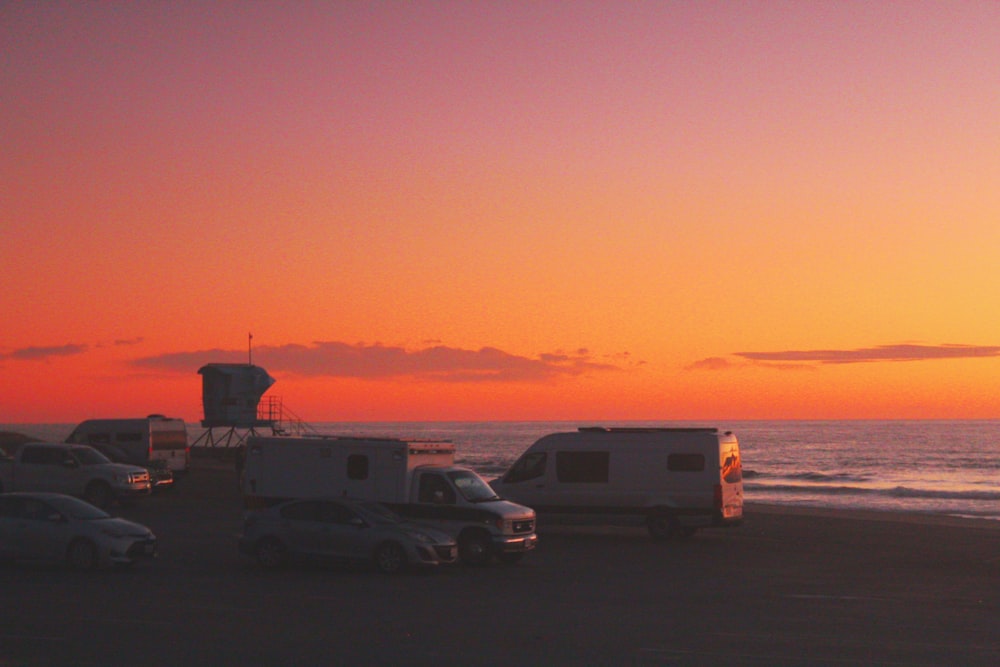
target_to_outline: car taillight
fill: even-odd
[[[714,487],[714,505],[715,509],[723,509],[723,493],[721,484],[716,484]]]

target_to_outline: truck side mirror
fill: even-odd
[[[69,468],[75,468],[79,467],[79,463],[73,457],[69,457],[63,460],[63,466]]]

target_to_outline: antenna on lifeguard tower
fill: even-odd
[[[248,333],[248,366],[253,366],[252,357],[252,341],[253,337],[252,333]]]

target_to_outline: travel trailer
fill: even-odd
[[[609,520],[625,517],[643,521],[652,537],[658,539],[692,535],[701,527],[739,525],[743,516],[743,486],[739,445],[735,435],[712,428],[620,428],[584,427],[575,432],[556,433],[544,436],[531,446],[492,487],[501,496],[531,507],[544,519],[546,514],[573,514]]]
[[[65,442],[79,444],[110,444],[125,452],[136,465],[145,465],[149,462],[162,461],[174,474],[187,472],[190,467],[190,450],[185,422],[181,419],[165,417],[161,415],[151,415],[145,418],[121,419],[98,419],[83,421],[68,437]]]
[[[249,437],[241,483],[246,509],[252,510],[273,505],[286,500],[311,497],[345,497],[382,503],[405,517],[435,526],[454,536],[458,543],[460,560],[467,563],[483,564],[495,557],[503,562],[514,563],[536,546],[535,514],[532,509],[499,498],[484,480],[470,469],[454,465],[454,444],[446,442],[408,441],[393,438],[331,437]]]

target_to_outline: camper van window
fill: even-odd
[[[94,433],[86,434],[85,438],[77,439],[81,443],[86,443],[91,444],[95,443],[100,444],[111,444],[111,434],[109,433],[96,432]]]
[[[668,457],[668,470],[674,472],[697,472],[705,470],[705,457],[701,454],[682,454],[670,454]]]
[[[142,433],[138,432],[120,432],[116,434],[116,438],[118,442],[137,442],[142,440]]]
[[[742,480],[742,469],[738,451],[736,452],[731,452],[722,463],[722,476],[726,483],[735,483]]]
[[[349,479],[356,480],[364,480],[368,478],[369,470],[369,459],[367,455],[353,454],[348,456],[347,463],[347,475]]]
[[[537,478],[544,475],[547,455],[546,452],[533,452],[525,455],[514,464],[503,480],[506,483],[515,483]]]
[[[609,478],[609,462],[610,454],[606,451],[562,451],[556,453],[556,473],[558,481],[564,483],[607,483]]]

